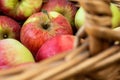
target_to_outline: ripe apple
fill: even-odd
[[[43,60],[49,58],[62,52],[71,50],[73,48],[75,40],[75,36],[73,35],[58,35],[60,36],[56,36],[46,41],[41,47],[38,51],[35,58],[37,62],[38,61]]]
[[[4,13],[18,20],[24,20],[30,16],[30,15],[39,11],[41,7],[42,3],[43,0],[34,0],[36,1],[32,0],[0,0],[0,10]]]
[[[43,43],[54,36],[59,35],[68,34],[72,35],[73,34],[71,25],[70,24],[66,18],[64,16],[57,12],[53,11],[47,13],[46,12],[42,12],[36,13],[29,17],[25,22],[22,27],[20,37],[21,41],[33,54],[35,56],[38,50],[42,45]]]
[[[112,18],[112,27],[114,28],[119,26],[120,24],[120,13],[119,9],[116,5],[111,3],[110,8],[112,12],[113,17]],[[77,29],[81,27],[84,23],[85,19],[85,12],[83,8],[81,7],[80,7],[77,12],[75,16],[75,25],[77,28]]]
[[[17,22],[11,18],[6,16],[0,16],[0,40],[3,39],[9,38],[13,38],[19,40],[20,38],[20,30],[21,28],[18,22]]]
[[[55,11],[60,13],[65,16],[72,25],[74,24],[74,19],[77,9],[77,7],[71,2],[67,0],[47,0],[42,6],[41,11],[43,9],[44,10],[51,11]]]
[[[4,40],[0,40],[0,68],[5,68],[15,66],[20,64],[34,62],[34,59],[31,52],[23,45],[17,40],[15,39],[2,39]]]

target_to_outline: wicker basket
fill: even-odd
[[[120,80],[120,61],[120,46],[118,41],[120,41],[120,36],[118,31],[114,31],[111,29],[110,29],[112,26],[111,22],[112,14],[110,8],[110,4],[111,2],[116,4],[119,8],[120,0],[71,0],[69,1],[78,2],[77,6],[81,6],[85,9],[86,15],[86,19],[85,23],[82,28],[79,29],[76,34],[76,40],[74,49],[70,51],[60,54],[48,59],[38,63],[30,64],[24,66],[20,66],[13,68],[2,70],[0,72],[0,80]],[[84,41],[80,43],[79,40],[84,37]],[[70,54],[65,54],[68,53]]]

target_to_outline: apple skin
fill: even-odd
[[[75,40],[75,36],[73,35],[58,35],[60,36],[56,36],[46,41],[41,47],[38,51],[35,58],[37,60],[35,61],[40,61],[51,57],[55,55],[59,54],[65,51],[69,51],[69,50],[73,49]]]
[[[8,38],[13,38],[19,40],[20,40],[20,32],[21,28],[18,22],[17,22],[11,18],[6,16],[0,16],[0,40]]]
[[[17,20],[24,20],[28,18],[28,17],[34,13],[39,12],[42,5],[42,1],[44,0],[34,0],[36,1],[32,0],[0,0],[0,10],[7,15],[8,15]]]
[[[118,27],[120,24],[120,13],[119,9],[116,5],[111,3],[110,8],[112,12],[113,17],[112,18],[112,28]],[[75,18],[75,25],[78,30],[84,23],[85,21],[85,12],[83,8],[81,6],[76,13]]]
[[[47,2],[43,4],[41,10],[54,11],[58,12],[65,16],[71,24],[73,27],[74,23],[74,19],[77,9],[77,7],[71,2],[67,0],[47,0]]]
[[[112,20],[112,28],[114,28],[120,26],[120,11],[118,7],[114,4],[113,5],[112,2],[110,7],[112,12],[113,17]]]
[[[14,66],[19,65],[25,63],[35,62],[34,58],[33,57],[31,52],[22,44],[17,40],[15,39],[2,39],[4,40],[0,40],[0,46],[1,44],[0,49],[0,68],[5,68]]]
[[[44,42],[53,37],[57,35],[61,35],[66,34],[72,35],[73,34],[71,25],[70,24],[66,18],[62,15],[54,11],[52,11],[48,13],[48,16],[46,13],[42,12],[36,13],[31,16],[27,19],[23,25],[21,30],[20,39],[22,43],[23,44],[32,52],[34,56],[35,56],[38,50],[42,45]]]
[[[81,6],[76,13],[75,18],[75,25],[78,30],[84,23],[85,21],[85,12],[83,8]]]

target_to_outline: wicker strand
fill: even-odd
[[[79,8],[80,6],[80,4],[76,1],[78,0],[67,0],[70,1],[75,4],[75,6]]]
[[[111,20],[112,16],[111,11],[109,6],[110,0],[96,0],[98,1],[94,0],[89,0],[91,1],[87,0],[82,1],[84,0],[78,0],[83,8],[84,8],[86,13],[86,17],[85,30],[87,29],[86,26],[94,27],[98,26],[96,27],[102,27],[100,26],[107,27],[111,27]],[[96,54],[103,50],[103,42],[104,44],[109,46],[109,44],[110,43],[106,42],[106,41],[104,42],[99,39],[95,37],[92,35],[91,35],[86,31],[88,33],[89,37],[90,41],[89,39],[90,43],[90,50],[92,54]],[[105,20],[106,21],[108,22],[105,22],[101,21],[101,18]],[[93,48],[97,47],[96,48],[96,49]],[[101,7],[98,6],[103,6]],[[89,8],[88,6],[89,4]],[[108,43],[107,45],[106,43]],[[104,7],[106,8],[103,8]]]
[[[88,39],[86,39],[86,41],[82,44],[81,45],[78,51],[77,49],[75,54],[75,52],[73,53],[69,53],[65,58],[65,60],[70,60],[77,56],[78,55],[82,52],[86,50],[88,46]]]
[[[52,80],[58,80],[69,77],[71,76],[79,73],[80,74],[81,72],[81,74],[87,70],[88,69],[90,69],[90,67],[102,60],[109,56],[109,55],[113,54],[120,49],[119,48],[118,46],[113,46],[115,47],[110,48],[107,50],[106,50],[103,52],[97,55],[96,56],[86,60],[82,63],[78,64],[78,65],[73,67],[69,70],[63,72],[63,73],[53,77]]]
[[[78,56],[75,58],[69,61],[65,62],[62,64],[53,68],[51,68],[51,69],[46,71],[40,75],[39,75],[31,80],[38,80],[42,79],[43,80],[48,79],[52,76],[56,76],[56,75],[65,71],[66,70],[67,70],[73,66],[74,66],[79,63],[86,59],[87,57],[88,59],[89,53],[88,51],[87,51],[83,53],[79,56]],[[60,80],[58,79],[51,79],[54,80]]]
[[[97,28],[99,27],[93,27],[95,28],[89,27],[87,25],[87,29],[86,29],[88,33],[96,37],[103,39],[114,41],[120,41],[120,34],[119,36],[120,32],[118,31],[117,31],[107,28],[101,27]],[[96,33],[97,33],[97,34],[96,35]],[[104,35],[104,36],[103,37],[103,35]]]
[[[76,43],[74,45],[75,48],[79,46],[80,46],[81,43],[80,42],[81,39],[86,38],[86,36],[85,27],[83,26],[80,28],[79,28],[75,36],[76,36],[76,40],[75,38],[76,42],[75,40]]]
[[[116,4],[117,7],[120,8],[120,0],[111,0],[112,3]]]

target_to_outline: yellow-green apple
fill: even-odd
[[[9,17],[5,16],[0,16],[0,40],[3,39],[9,38],[13,38],[19,40],[20,38],[20,30],[21,28],[18,22],[17,22],[13,19]]]
[[[81,6],[77,11],[75,17],[75,27],[78,29],[84,24],[85,20],[85,12],[83,8]]]
[[[112,28],[114,28],[120,26],[120,11],[118,7],[114,4],[113,5],[112,2],[110,7],[112,12],[113,17],[112,15]]]
[[[40,11],[41,5],[42,7],[42,1],[44,0],[0,0],[0,10],[4,13],[18,20],[24,20],[30,16],[30,15],[39,11]]]
[[[68,34],[72,35],[73,34],[71,25],[70,24],[66,18],[64,16],[57,12],[53,11],[47,13],[43,12],[36,13],[29,17],[25,22],[22,27],[20,35],[20,38],[21,42],[33,53],[34,57],[36,53],[43,43],[54,36],[59,35]]]
[[[116,5],[111,3],[110,8],[112,12],[112,16],[113,14],[112,19],[112,27],[114,28],[119,26],[120,24],[120,13],[119,9]],[[77,29],[81,27],[84,23],[85,19],[85,12],[83,8],[81,6],[76,13],[75,18],[75,25],[77,28]]]
[[[12,67],[13,66],[19,65],[25,63],[31,63],[35,61],[33,57],[31,52],[22,44],[17,40],[15,39],[2,39],[4,40],[0,40],[0,68]]]
[[[74,24],[74,19],[77,9],[77,7],[71,2],[67,0],[47,0],[42,6],[41,10],[44,9],[42,10],[52,11],[56,11],[60,13],[65,16],[72,25]]]
[[[63,52],[68,51],[73,49],[75,40],[75,36],[73,35],[60,35],[56,36],[46,41],[41,47],[41,49],[40,47],[37,53],[35,59],[37,60],[35,61],[40,61],[51,57],[55,55],[59,54]]]

